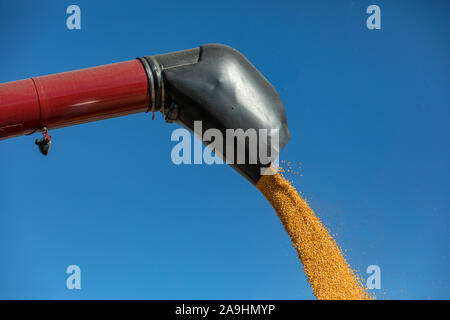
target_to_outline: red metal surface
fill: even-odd
[[[27,79],[1,84],[0,85],[0,139],[27,133],[40,126],[40,113],[39,102],[34,84],[31,79]]]
[[[93,121],[146,111],[149,104],[149,96],[147,80],[147,76],[141,62],[136,59],[118,63],[29,79],[0,84],[0,140],[11,137],[29,133],[44,126],[51,129]]]

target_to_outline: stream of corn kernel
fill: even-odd
[[[278,172],[274,175],[264,175],[258,182],[256,186],[273,206],[285,229],[289,235],[303,265],[303,269],[317,299],[334,300],[367,300],[371,298],[360,279],[350,267],[336,242],[314,212],[291,184]]]

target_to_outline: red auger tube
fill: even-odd
[[[33,132],[44,127],[51,129],[147,111],[149,107],[149,98],[148,79],[145,69],[138,59],[118,63],[22,80],[0,84],[0,140]]]

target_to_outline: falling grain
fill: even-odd
[[[278,174],[264,176],[257,182],[257,187],[269,201],[277,213],[291,239],[294,246],[303,265],[304,271],[316,297],[320,299],[334,300],[341,299],[359,300],[371,298],[359,279],[347,263],[339,247],[313,211],[295,189],[279,172]]]

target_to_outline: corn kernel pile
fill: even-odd
[[[336,300],[345,299],[358,300],[362,299],[366,300],[371,298],[362,283],[360,278],[355,274],[346,261],[339,247],[305,200],[300,197],[296,189],[279,173],[274,175],[262,176],[256,186],[270,202],[282,222],[285,229],[289,235],[303,265],[304,271],[317,299]]]

